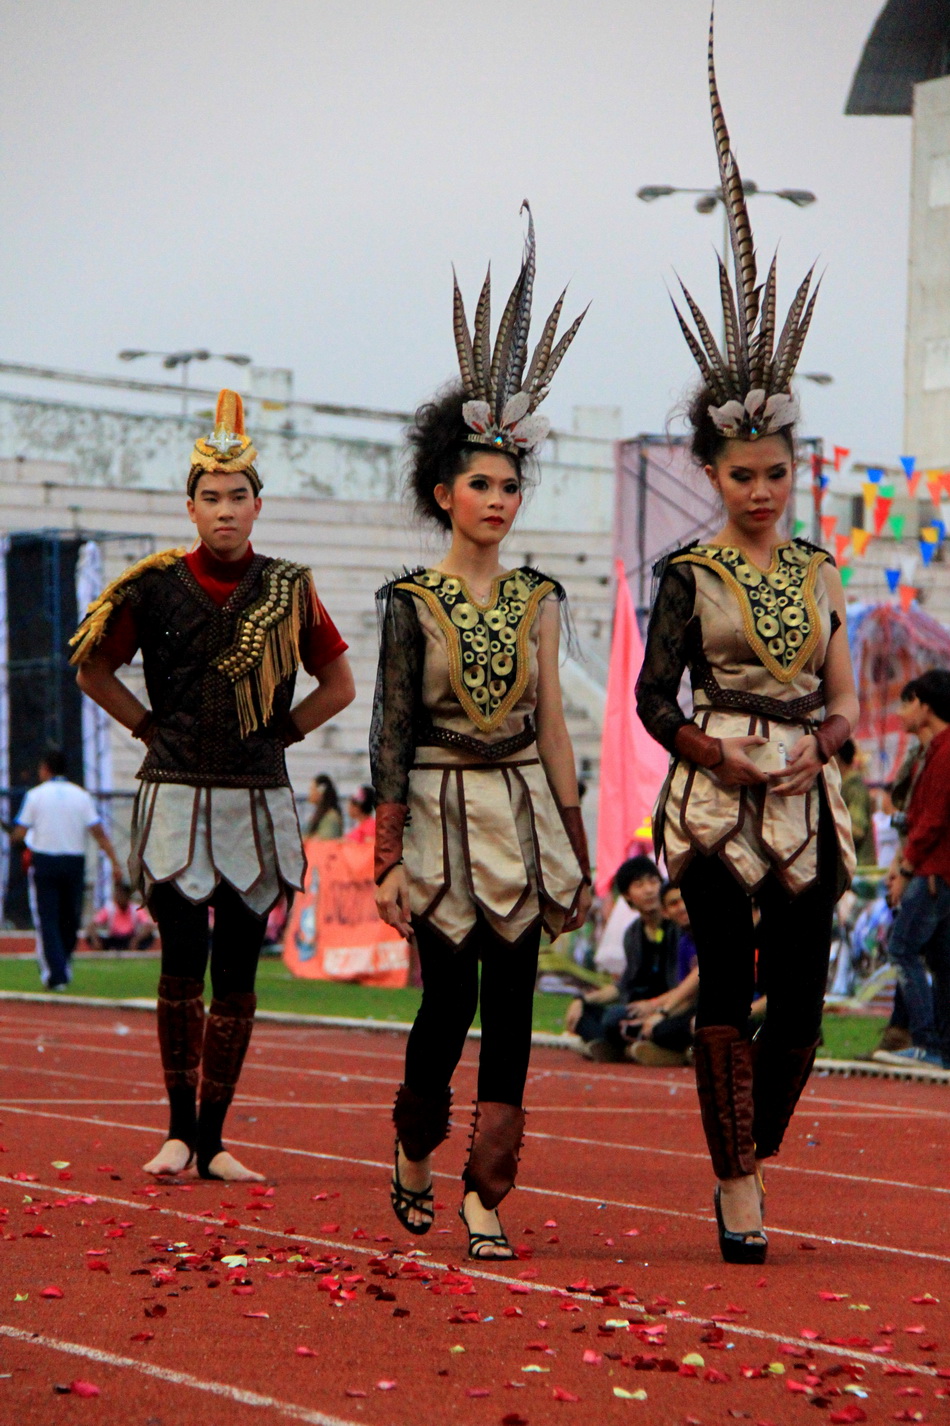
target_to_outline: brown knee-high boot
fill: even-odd
[[[181,1140],[194,1150],[197,1132],[196,1098],[204,1035],[205,1009],[203,999],[203,981],[192,978],[161,975],[158,983],[157,1026],[161,1058],[170,1111],[168,1138]]]
[[[472,1133],[467,1164],[463,1172],[465,1192],[475,1191],[485,1209],[495,1209],[514,1185],[525,1127],[525,1111],[521,1107],[494,1101],[478,1101],[475,1105]]]
[[[421,1162],[449,1136],[452,1089],[446,1089],[442,1094],[431,1097],[418,1095],[408,1085],[402,1084],[397,1093],[393,1110],[393,1121],[399,1143],[407,1159],[413,1162]]]
[[[778,1045],[770,1036],[766,1024],[752,1043],[754,1120],[753,1129],[756,1157],[763,1159],[777,1154],[798,1101],[810,1075],[819,1042],[797,1048]]]
[[[257,1000],[255,993],[230,992],[225,998],[212,1000],[206,1024],[201,1070],[200,1105],[198,1119],[197,1150],[197,1165],[200,1176],[208,1176],[209,1161],[222,1150],[221,1134],[225,1117],[236,1087],[251,1036]]]
[[[755,1145],[753,1136],[752,1055],[750,1042],[733,1026],[712,1026],[697,1029],[694,1039],[695,1071],[703,1125],[715,1175],[722,1181],[755,1173]]]

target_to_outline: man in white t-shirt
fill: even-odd
[[[26,792],[12,834],[13,842],[25,842],[30,854],[29,890],[42,983],[50,990],[64,986],[70,981],[70,962],[81,922],[85,875],[86,834],[91,835],[111,862],[117,879],[123,874],[114,849],[103,827],[93,799],[83,788],[65,779],[65,758],[58,748],[46,751],[38,767],[39,785]]]

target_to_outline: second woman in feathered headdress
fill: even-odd
[[[381,589],[382,641],[371,742],[373,777],[377,798],[376,868],[379,912],[388,923],[416,938],[424,996],[407,1044],[405,1076],[394,1107],[396,1142],[391,1204],[408,1231],[424,1234],[433,1222],[431,1155],[448,1134],[452,1077],[480,1000],[482,1032],[476,1097],[460,1213],[468,1231],[471,1257],[513,1257],[495,1210],[514,1183],[524,1126],[523,1094],[530,1050],[534,988],[542,927],[556,934],[581,924],[589,905],[589,867],[571,745],[562,710],[558,663],[560,585],[533,567],[506,568],[499,550],[518,513],[548,422],[536,412],[582,318],[556,340],[563,293],[527,361],[535,256],[534,229],[529,211],[525,258],[491,346],[490,279],[481,290],[471,334],[458,285],[454,294],[454,331],[461,378],[419,409],[409,433],[409,486],[418,514],[449,536],[448,550],[435,566],[415,569]]]

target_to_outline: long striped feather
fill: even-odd
[[[681,279],[677,279],[694,320],[710,366],[716,373],[722,386],[729,385],[729,374],[721,353],[705,318]]]
[[[476,399],[489,401],[491,345],[490,324],[491,292],[491,270],[490,265],[479,297],[475,315],[473,343],[473,357],[478,388]]]
[[[733,388],[732,395],[737,395],[739,387],[739,374],[737,353],[738,331],[738,323],[734,293],[726,268],[721,258],[718,258],[721,301],[723,313],[726,355],[728,368]]]
[[[799,287],[789,308],[772,360],[772,376],[770,385],[773,392],[782,390],[779,380],[780,375],[787,367],[787,357],[805,306],[814,268],[811,267]]]
[[[671,296],[671,301],[681,329],[696,363],[706,384],[714,393],[717,403],[723,404],[729,397],[721,388],[697,340],[676,305],[675,301]]]
[[[478,396],[478,384],[472,345],[462,296],[453,266],[453,328],[461,378],[467,396],[474,399]]]
[[[731,149],[730,138],[717,88],[714,58],[714,13],[711,11],[708,45],[708,77],[712,120],[719,167],[722,198],[726,209],[736,277],[739,335],[737,354],[739,367],[740,385],[748,380],[747,362],[751,338],[757,315],[756,280],[756,266],[753,240],[739,168]]]
[[[525,274],[523,265],[503,311],[496,335],[490,373],[490,394],[488,399],[493,402],[496,412],[496,416],[500,415],[500,408],[497,401],[501,375],[504,363],[508,356],[509,342],[519,302]]]
[[[508,352],[502,368],[498,394],[498,410],[499,416],[508,400],[520,389],[526,362],[536,264],[536,245],[533,219],[529,205],[525,199],[521,209],[528,212],[528,226],[523,257],[521,289],[517,306],[512,323]]]
[[[542,330],[541,336],[535,348],[522,389],[533,392],[536,379],[544,369],[550,356],[567,289],[565,288],[560,295]]]
[[[776,389],[784,389],[788,387],[799,360],[803,346],[811,322],[820,284],[820,280],[814,290],[790,344],[786,359],[777,377],[779,384]]]
[[[589,310],[589,303],[562,336],[553,350],[544,369],[537,391],[533,393],[529,413],[533,411],[545,398],[555,374]]]
[[[773,257],[764,286],[760,306],[759,328],[754,345],[754,357],[750,362],[750,376],[752,388],[762,387],[769,378],[775,323],[776,283],[776,259]]]

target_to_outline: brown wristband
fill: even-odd
[[[690,762],[707,769],[717,768],[723,761],[724,755],[721,739],[712,737],[708,735],[691,723],[685,723],[678,729],[674,739],[674,745],[676,753]]]
[[[130,730],[132,738],[142,741],[148,746],[151,741],[155,731],[155,721],[151,711],[147,710],[142,716],[136,725]]]
[[[568,807],[561,807],[561,817],[571,845],[586,882],[590,885],[591,875],[589,853],[585,829],[580,806],[576,805]]]
[[[280,719],[276,726],[276,730],[284,748],[304,740],[305,735],[300,729],[293,717],[291,712],[287,711]]]
[[[376,806],[374,875],[375,881],[378,886],[393,867],[401,863],[403,858],[403,836],[409,808],[404,804],[384,802]]]
[[[831,758],[849,738],[851,730],[848,720],[842,715],[831,715],[822,722],[815,730],[814,735],[816,740],[819,760],[823,764],[827,764]]]

